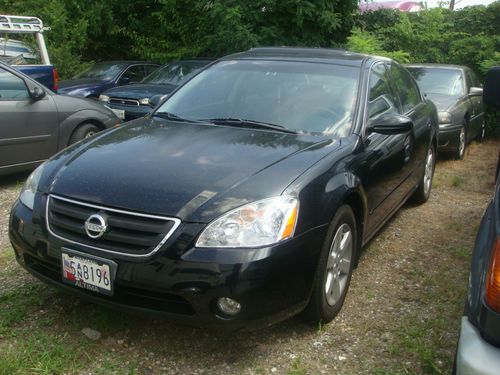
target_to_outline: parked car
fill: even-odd
[[[34,168],[63,148],[75,142],[90,136],[101,130],[114,126],[121,121],[109,110],[95,102],[79,98],[74,98],[55,94],[31,78],[17,71],[6,64],[0,62],[0,175]]]
[[[444,151],[452,151],[456,159],[463,159],[467,145],[473,139],[482,140],[485,132],[484,114],[481,83],[473,71],[466,67],[462,66],[435,64],[420,64],[416,65],[408,65],[407,68],[417,81],[421,89],[437,106],[439,122],[439,148]]]
[[[59,79],[57,70],[51,64],[45,43],[44,35],[45,27],[40,18],[25,16],[0,15],[0,32],[10,36],[13,34],[34,35],[40,56],[41,64],[35,64],[35,57],[34,52],[23,42],[10,39],[0,38],[0,55],[3,55],[2,61],[11,65],[17,70],[31,77],[53,91],[57,92]]]
[[[201,69],[211,62],[211,60],[201,59],[192,59],[173,62],[163,66],[146,77],[141,83],[113,88],[106,91],[100,95],[99,100],[114,111],[118,117],[127,121],[133,119],[144,116],[164,98],[169,94],[177,87],[195,74]]]
[[[160,66],[156,64],[142,61],[110,61],[106,62],[99,62],[92,65],[69,80],[60,81],[58,93],[87,98],[97,99],[102,92],[110,88],[140,82],[143,78],[151,73]]]
[[[423,204],[431,192],[437,144],[437,114],[435,106],[420,94],[417,84],[405,68],[388,59],[326,49],[262,48],[228,56],[209,66],[180,87],[150,114],[72,147],[40,166],[29,178],[12,210],[9,233],[18,263],[40,279],[97,302],[143,310],[152,310],[196,322],[235,328],[251,325],[266,325],[302,312],[311,321],[329,322],[340,312],[361,248],[410,197]]]
[[[486,210],[480,224],[473,250],[467,297],[463,316],[461,320],[461,328],[455,363],[455,372],[459,375],[473,374],[478,375],[493,375],[499,373],[500,365],[500,178],[499,174],[500,166],[500,158],[498,158],[495,195]],[[490,70],[486,76],[484,102],[500,111],[500,66]]]

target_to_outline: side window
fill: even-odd
[[[0,100],[18,100],[27,99],[30,97],[25,83],[22,79],[7,71],[0,67]]]
[[[391,76],[400,99],[402,109],[402,113],[407,113],[421,102],[421,98],[420,93],[418,87],[416,83],[407,70],[401,67],[396,64],[392,63],[390,68]]]
[[[389,79],[387,70],[384,64],[378,64],[373,67],[370,76],[369,101],[368,106],[368,118],[371,119],[386,113],[399,113],[398,101],[389,83]]]
[[[158,69],[158,66],[152,65],[145,65],[144,68],[145,72],[145,76],[147,76],[153,72]]]
[[[144,77],[144,70],[142,65],[135,65],[130,67],[125,71],[120,79],[124,84],[129,83],[136,83],[141,81]]]

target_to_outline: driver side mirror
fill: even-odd
[[[163,100],[167,98],[169,95],[167,94],[165,95],[155,95],[149,99],[149,105],[154,108],[155,108],[161,104]]]
[[[123,76],[119,79],[118,84],[121,85],[127,85],[131,83],[132,79],[132,77],[130,76]]]
[[[483,93],[483,88],[479,87],[471,87],[469,91],[470,94],[482,95]]]
[[[388,135],[401,134],[407,133],[413,129],[413,122],[409,117],[401,115],[394,113],[388,113],[377,117],[369,121],[367,128],[367,134],[372,133],[376,133]]]
[[[36,101],[40,100],[44,98],[46,94],[45,90],[44,90],[38,86],[30,82],[26,82],[26,85],[28,89],[29,94],[32,100]]]

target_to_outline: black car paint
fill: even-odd
[[[485,301],[485,284],[486,277],[491,261],[494,248],[495,242],[500,235],[500,180],[497,175],[497,180],[494,197],[486,209],[480,224],[473,250],[469,284],[468,296],[465,310],[470,322],[477,327],[485,340],[500,348],[500,312],[492,310]],[[500,158],[498,164],[500,167]]]
[[[115,299],[65,287],[92,299],[123,306],[126,292],[131,288],[144,294],[169,293],[187,300],[193,311],[174,315],[206,323],[240,327],[251,321],[265,324],[286,318],[300,311],[308,302],[320,252],[330,222],[338,207],[344,203],[350,204],[357,216],[360,240],[367,242],[415,190],[423,175],[423,162],[430,146],[437,146],[437,119],[434,105],[424,100],[407,115],[413,122],[413,130],[407,134],[385,135],[367,131],[365,109],[367,84],[371,65],[390,61],[335,51],[299,49],[263,49],[228,57],[227,59],[293,60],[308,63],[345,63],[359,66],[362,73],[352,134],[344,139],[312,134],[287,134],[275,131],[172,122],[150,115],[65,150],[46,163],[32,213],[18,201],[13,208],[9,233],[18,261],[32,273],[45,280],[60,285],[59,267],[61,248],[69,244],[48,234],[45,224],[45,206],[48,194],[56,194],[83,201],[135,211],[180,217],[182,224],[158,253],[147,259],[133,260],[126,255],[103,255],[119,264]],[[284,194],[298,197],[300,204],[298,223],[293,237],[275,245],[252,249],[195,248],[195,241],[207,223],[229,210],[251,201]],[[242,303],[243,309],[238,317],[231,320],[215,311],[214,299],[222,296],[231,296]],[[128,298],[126,305],[141,309],[162,310],[161,305],[153,306]],[[70,245],[78,250],[103,257],[101,252],[76,245]]]

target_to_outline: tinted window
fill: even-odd
[[[203,67],[208,63],[204,62],[177,62],[166,65],[160,68],[144,79],[144,83],[161,84],[167,84],[178,85],[199,71]]]
[[[158,69],[158,66],[154,65],[145,65],[145,76],[147,76],[149,75]]]
[[[384,64],[378,64],[374,66],[370,75],[370,87],[368,109],[368,116],[370,119],[386,113],[399,113],[399,108],[398,100],[391,87],[389,82],[390,82],[387,70]]]
[[[78,79],[91,79],[106,80],[110,80],[117,76],[124,68],[127,65],[123,64],[103,63],[97,63],[82,72],[78,74],[73,78]]]
[[[200,73],[169,98],[158,111],[173,113],[185,118],[200,119],[223,118],[237,118],[278,124],[294,130],[326,133],[342,136],[349,134],[359,75],[359,68],[338,65],[307,63],[268,61],[223,61]]]
[[[421,98],[419,90],[414,80],[410,74],[407,70],[393,63],[390,69],[392,79],[398,95],[399,96],[403,114],[408,112],[421,102]]]
[[[120,79],[127,78],[129,83],[133,83],[140,82],[144,77],[144,69],[143,65],[136,65],[129,67],[122,75]]]
[[[411,73],[418,83],[422,91],[426,93],[447,95],[454,96],[460,96],[464,94],[464,83],[462,74],[459,69],[447,68],[410,67],[408,69]]]
[[[25,99],[29,98],[29,94],[26,87],[25,83],[22,79],[7,71],[0,67],[0,100],[8,100]]]

